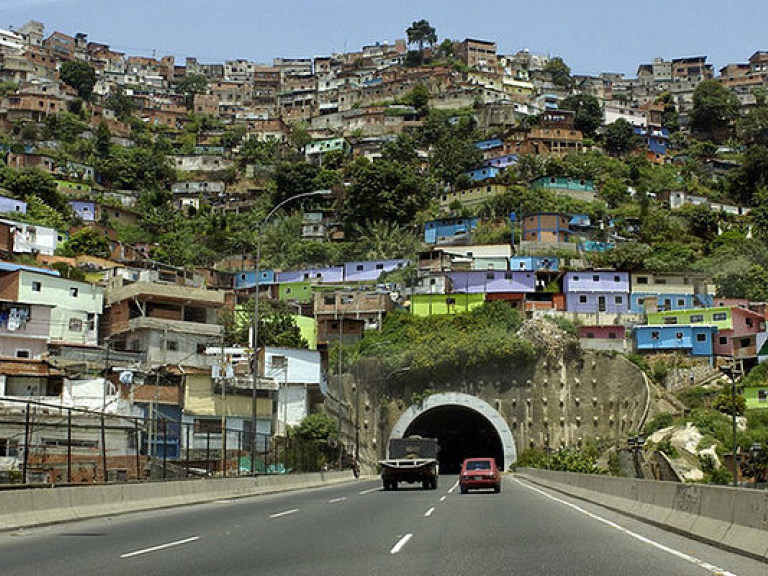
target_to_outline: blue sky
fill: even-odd
[[[667,59],[706,54],[717,69],[730,62],[744,62],[757,50],[768,49],[768,2],[764,0],[632,0],[433,0],[426,2],[419,0],[271,0],[0,0],[0,27],[19,26],[33,18],[46,24],[46,32],[87,33],[90,40],[106,43],[129,54],[194,56],[204,63],[239,58],[268,63],[274,57],[308,57],[361,49],[363,45],[405,37],[405,30],[413,21],[426,17],[435,28],[440,39],[470,37],[497,41],[500,53],[513,53],[520,49],[562,57],[575,73],[622,72],[633,77],[639,64],[660,57]]]

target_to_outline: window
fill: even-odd
[[[599,282],[600,280],[600,279],[599,275],[593,275],[592,279],[593,279],[594,282]]]
[[[612,331],[608,333],[608,338],[611,339],[617,339],[617,333]]]
[[[669,325],[677,324],[678,322],[677,317],[665,317],[664,320],[664,324]]]
[[[620,305],[623,304],[623,296],[615,296],[615,303],[616,305]]]
[[[677,299],[677,306],[680,307],[685,307],[685,300],[683,299]]]
[[[751,339],[749,338],[741,338],[739,342],[741,348],[745,348],[750,346],[751,344]]]
[[[620,282],[621,280],[620,276],[616,275],[615,277],[614,275],[614,282]]]
[[[511,280],[513,279],[513,275],[511,271],[505,271],[504,276],[505,280]]]
[[[593,332],[587,332],[586,337],[589,339],[594,339],[595,337],[595,333]]]
[[[270,365],[271,369],[277,369],[281,370],[287,368],[287,357],[280,355],[275,355],[270,358]]]
[[[660,332],[658,331],[652,331],[651,334],[651,339],[654,340],[659,340],[660,336]]]
[[[323,300],[325,305],[335,305],[336,301],[336,299],[335,295],[324,295]]]
[[[728,341],[728,338],[726,337],[723,336],[719,337],[719,344],[722,345],[727,345]]]
[[[587,303],[587,296],[585,295],[580,295],[579,298],[579,303],[583,303],[581,304]]]
[[[677,340],[682,340],[684,336],[683,332],[676,332],[675,336]]]
[[[691,324],[698,323],[702,323],[705,317],[701,314],[694,314],[690,316],[690,322]]]
[[[745,322],[747,327],[753,327],[753,322],[751,318],[745,318]]]
[[[197,418],[194,422],[194,432],[203,434],[212,433],[217,434],[221,433],[221,419],[203,419],[197,420]]]
[[[493,272],[486,272],[486,279],[489,280],[494,280],[495,276]]]
[[[574,282],[578,282],[579,280],[579,276],[575,275],[577,276],[573,276],[573,280]]]
[[[357,264],[356,267],[356,271],[361,272],[364,270],[364,265],[362,264]]]
[[[41,282],[37,281],[33,281],[31,286],[31,290],[37,292],[41,292],[41,287],[42,289]]]
[[[713,320],[716,321],[722,321],[727,319],[727,313],[723,312],[718,312],[720,313],[714,313],[713,316]]]
[[[77,318],[70,318],[69,321],[69,330],[74,332],[78,332],[82,331],[82,320]]]
[[[31,354],[30,350],[26,349],[16,349],[15,353],[15,357],[18,358],[31,358]]]
[[[379,263],[375,265],[376,270],[383,270],[384,268],[384,264]]]
[[[171,351],[178,351],[178,341],[169,340],[167,341],[166,342],[166,350]]]
[[[13,439],[0,439],[0,457],[13,457],[18,455],[18,441]]]
[[[649,283],[647,277],[637,277],[636,282],[638,284],[646,285]]]
[[[705,334],[697,334],[696,337],[696,341],[699,342],[706,342],[707,340],[707,335]]]
[[[78,296],[79,291],[78,288],[74,287],[70,287],[69,292],[71,297],[77,298]]]
[[[758,402],[763,403],[767,403],[768,401],[768,389],[758,389]],[[1,447],[3,445],[1,444],[0,444]]]

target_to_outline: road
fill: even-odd
[[[684,575],[731,574],[742,576],[766,576],[768,564],[735,555],[648,525],[594,505],[545,490],[512,475],[506,475],[500,495],[482,491],[460,496],[454,476],[442,476],[437,491],[405,487],[395,492],[382,492],[379,480],[361,480],[331,487],[90,520],[0,534],[0,572],[3,576],[130,575],[247,575],[261,574],[293,576],[436,575],[502,574],[549,575]]]

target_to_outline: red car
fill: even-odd
[[[501,475],[493,458],[468,458],[463,462],[460,474],[459,481],[460,490],[461,494],[465,494],[471,489],[493,488],[494,492],[499,493],[501,488]]]

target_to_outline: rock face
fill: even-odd
[[[405,411],[418,399],[430,394],[454,392],[477,397],[492,407],[504,420],[512,433],[518,454],[529,447],[552,447],[577,446],[587,439],[609,440],[623,439],[639,430],[648,412],[650,388],[642,372],[622,356],[603,352],[581,352],[576,342],[548,320],[533,320],[525,323],[518,334],[534,344],[540,352],[539,359],[532,365],[484,371],[471,378],[433,382],[407,382],[398,388],[384,390],[368,389],[365,400],[380,408],[375,413],[376,424],[360,431],[361,452],[373,460],[380,457],[391,431]]]

